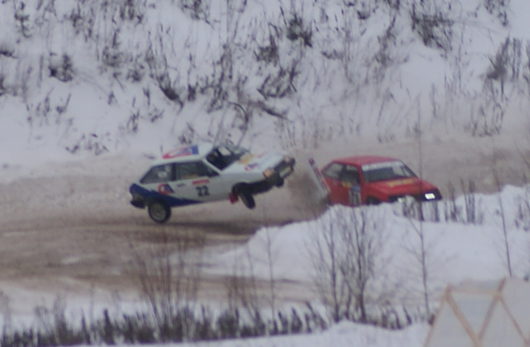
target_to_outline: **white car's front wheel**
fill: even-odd
[[[253,196],[249,191],[247,187],[246,188],[244,184],[239,184],[241,185],[236,186],[234,190],[236,194],[241,201],[248,209],[252,209],[255,208],[255,200]]]
[[[161,201],[154,201],[148,204],[148,213],[151,219],[155,222],[160,224],[164,223],[170,218],[171,214],[171,210],[169,206],[163,202]]]
[[[255,200],[253,196],[249,193],[245,192],[239,194],[239,197],[242,202],[248,209],[252,209],[255,208]]]

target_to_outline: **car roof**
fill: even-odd
[[[369,155],[364,155],[362,156],[354,156],[335,159],[334,158],[333,162],[337,162],[343,164],[355,165],[360,166],[371,164],[384,162],[399,161],[398,159],[390,157],[377,156]]]
[[[170,162],[180,162],[197,160],[201,159],[208,153],[213,149],[214,145],[212,143],[208,143],[204,142],[206,143],[192,144],[178,147],[163,154],[162,157],[156,160],[156,164],[162,164]]]

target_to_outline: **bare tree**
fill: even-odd
[[[263,302],[258,289],[258,280],[255,274],[254,263],[254,258],[247,247],[245,255],[237,259],[233,264],[233,274],[226,279],[225,284],[228,299],[229,309],[234,315],[241,309],[252,322],[255,326],[262,324],[262,318],[260,312],[260,308]]]
[[[498,174],[494,168],[494,178],[498,193],[498,199],[499,207],[498,214],[501,220],[501,227],[503,242],[505,262],[508,274],[511,277],[513,274],[512,267],[511,252],[511,248],[509,240],[508,230],[506,220],[506,212],[504,208],[504,204],[503,202],[501,188],[502,190],[501,182]]]
[[[416,221],[409,219],[413,231],[417,239],[417,244],[413,246],[408,250],[412,255],[419,266],[422,290],[422,296],[425,313],[428,318],[431,314],[430,299],[430,277],[428,263],[429,255],[427,251],[427,247],[426,238],[423,221]],[[414,204],[418,204],[415,201]]]
[[[376,305],[384,300],[386,293],[377,293],[372,286],[378,274],[378,269],[376,257],[382,257],[384,235],[379,221],[370,215],[370,208],[358,208],[349,210],[333,209],[320,227],[309,248],[310,255],[313,261],[314,273],[314,284],[320,295],[320,299],[334,321],[346,319],[367,323],[371,321],[369,306]]]
[[[161,331],[161,338],[164,339],[164,334],[172,334],[166,330],[182,311],[192,311],[197,298],[201,277],[200,263],[202,258],[204,243],[204,239],[199,236],[186,234],[173,237],[163,231],[160,236],[162,244],[155,249],[142,250],[132,248],[133,256],[131,272],[139,285],[141,295],[146,302],[156,324]],[[187,320],[185,314],[179,316],[183,331],[179,332],[185,336],[191,334],[192,322]]]

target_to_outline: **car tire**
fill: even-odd
[[[250,193],[246,192],[242,192],[239,194],[239,198],[245,206],[249,209],[254,209],[255,207],[255,200],[253,196]]]
[[[368,197],[367,200],[367,204],[370,205],[379,205],[380,203],[381,202],[377,199],[372,197]]]
[[[254,209],[255,207],[255,200],[253,196],[243,184],[242,184],[235,187],[234,190],[238,197],[245,206],[249,209]]]
[[[275,186],[279,188],[284,186],[285,180],[283,178],[279,177],[276,182],[275,185]]]
[[[150,218],[155,222],[161,224],[165,223],[170,217],[171,215],[171,210],[169,206],[165,203],[161,201],[157,200],[153,201],[148,204],[148,213]]]

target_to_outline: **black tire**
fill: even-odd
[[[161,224],[165,223],[171,216],[171,210],[169,206],[165,203],[162,201],[157,200],[150,202],[148,205],[148,213],[150,218],[155,222]]]
[[[275,186],[279,188],[284,186],[284,184],[285,182],[283,178],[279,177],[276,182],[275,185]]]
[[[372,197],[368,197],[367,200],[367,204],[370,205],[379,205],[380,203],[381,202],[377,199]]]
[[[249,209],[254,209],[255,207],[255,200],[253,196],[243,184],[242,184],[235,187],[234,190],[235,193],[244,205]]]
[[[253,196],[249,193],[244,191],[239,194],[239,198],[245,206],[249,209],[254,209],[255,207],[255,200]]]

